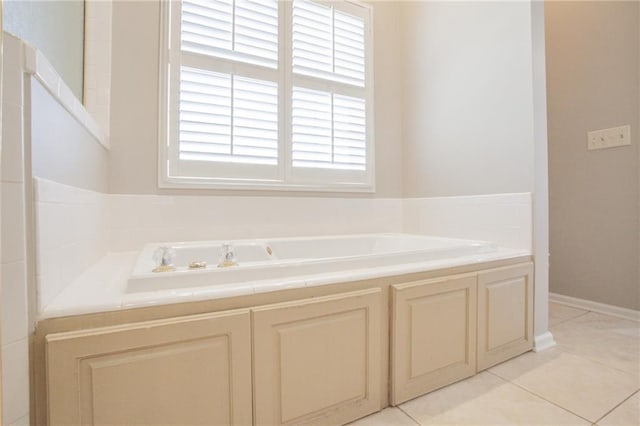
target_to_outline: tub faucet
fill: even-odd
[[[228,243],[222,244],[220,261],[217,267],[224,267],[237,266],[238,264],[236,258],[235,252],[232,244]]]
[[[155,250],[153,258],[157,266],[151,271],[156,272],[166,272],[175,271],[175,267],[173,264],[176,254],[174,247],[162,246]]]

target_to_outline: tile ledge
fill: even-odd
[[[106,149],[110,149],[108,136],[85,108],[81,101],[76,98],[74,94],[47,59],[38,49],[23,40],[18,38],[24,46],[24,72],[35,77],[66,110]]]

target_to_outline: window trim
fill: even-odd
[[[178,141],[177,126],[171,126],[170,119],[178,114],[179,103],[170,101],[178,97],[177,85],[169,83],[177,81],[180,64],[180,36],[171,36],[180,33],[180,19],[171,17],[172,10],[179,2],[171,0],[160,2],[160,28],[158,122],[158,187],[176,189],[274,190],[279,191],[360,192],[375,192],[375,137],[373,53],[373,9],[370,5],[351,0],[343,0],[347,9],[359,7],[365,20],[365,83],[364,91],[366,110],[367,157],[365,171],[330,169],[294,168],[291,161],[292,136],[291,121],[291,102],[290,95],[295,80],[309,81],[312,85],[307,87],[323,87],[343,86],[349,94],[352,87],[338,82],[328,83],[321,79],[303,75],[292,76],[292,39],[290,35],[292,18],[292,1],[281,2],[285,7],[279,7],[279,31],[278,68],[272,71],[279,74],[277,80],[279,96],[278,114],[279,148],[277,171],[271,177],[261,178],[240,177],[236,178],[170,176],[169,161],[172,149],[177,149],[178,143],[171,144],[170,140]],[[343,9],[339,3],[321,0],[312,0],[318,3]],[[228,163],[221,163],[222,168],[230,167]],[[230,65],[232,69],[234,64],[221,64],[220,68]],[[242,168],[242,164],[236,164],[231,167]],[[354,180],[353,175],[360,179]]]

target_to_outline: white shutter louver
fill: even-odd
[[[365,62],[364,19],[307,0],[294,0],[292,16],[292,64],[294,73],[339,81],[363,87],[365,83]]]
[[[292,97],[292,159],[294,167],[330,167],[332,163],[332,105],[330,93],[294,87]]]
[[[364,99],[356,98],[309,89],[294,87],[292,98],[292,158],[294,167],[324,168],[350,170],[366,170],[366,140],[365,107]]]
[[[180,79],[179,158],[185,160],[276,165],[278,157],[278,92],[276,83],[231,75],[181,67]]]
[[[315,71],[321,71],[327,73],[333,72],[333,41],[332,18],[332,8],[310,2],[295,0],[293,9],[292,48],[292,62],[294,72],[311,74]]]
[[[341,168],[355,170],[365,170],[366,166],[366,130],[365,103],[364,99],[345,96],[334,94],[333,97],[334,157],[333,162]]]
[[[232,59],[277,69],[278,57],[278,0],[182,0],[181,36],[181,47],[185,51],[223,58]]]
[[[335,10],[334,27],[335,32],[334,41],[335,61],[334,65],[335,69],[335,73],[353,79],[354,83],[363,86],[365,79],[365,65],[364,24],[362,19]]]

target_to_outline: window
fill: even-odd
[[[349,1],[331,2],[308,0],[279,1],[275,0],[183,0],[162,3],[164,36],[161,54],[161,100],[160,185],[164,187],[205,187],[367,191],[373,189],[373,124],[370,7]]]

